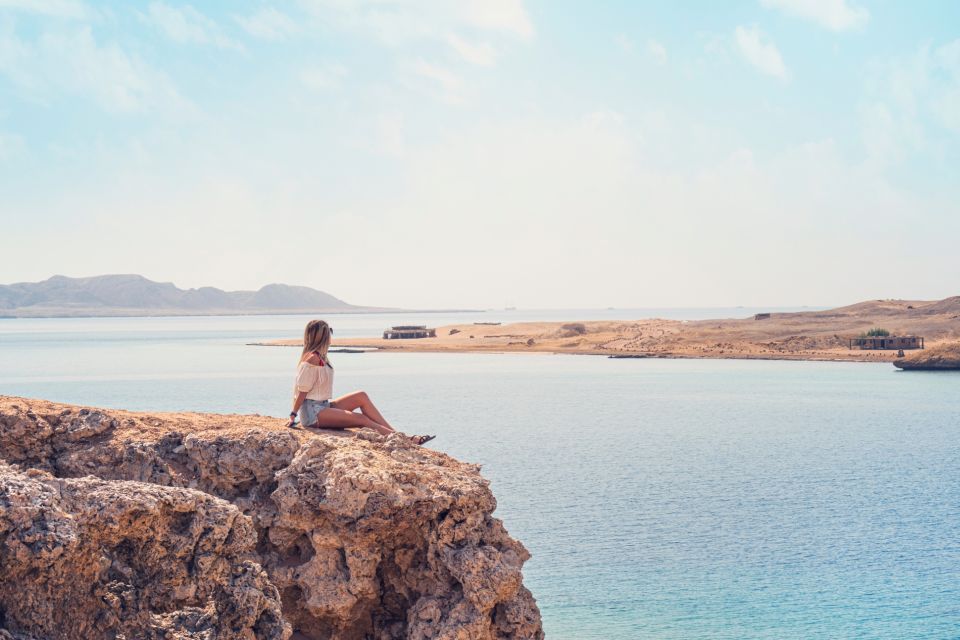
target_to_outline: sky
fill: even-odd
[[[371,0],[87,2],[80,0],[0,0],[0,283],[132,272],[187,288],[256,289],[272,281],[315,287],[355,304],[417,308],[555,308],[839,305],[872,298],[936,299],[960,293],[960,3],[951,1],[769,0],[678,2],[527,0]]]

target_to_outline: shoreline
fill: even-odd
[[[381,338],[352,338],[334,339],[330,350],[348,350],[415,353],[536,353],[556,355],[578,355],[608,357],[614,359],[717,359],[845,362],[875,362],[892,363],[897,357],[897,350],[882,351],[851,349],[846,347],[796,348],[785,349],[773,347],[768,343],[754,343],[734,344],[725,340],[718,342],[693,341],[683,338],[682,346],[670,343],[676,340],[675,335],[657,336],[647,348],[631,348],[623,343],[631,337],[615,332],[602,332],[592,337],[588,332],[582,340],[576,342],[545,338],[542,331],[519,333],[515,325],[502,325],[499,329],[507,328],[511,333],[507,337],[481,335],[480,331],[475,330],[472,338],[451,339],[449,331],[458,329],[457,325],[437,328],[438,337],[406,340],[385,340]],[[249,342],[246,346],[275,347],[301,347],[301,339],[279,339],[274,340]]]
[[[900,349],[861,349],[851,344],[853,340],[875,329],[882,329],[892,336],[922,336],[927,349],[960,340],[960,296],[932,302],[895,300],[875,300],[829,310],[771,313],[736,319],[688,320],[661,319],[518,322],[501,324],[478,322],[433,327],[436,336],[410,339],[388,339],[377,337],[338,338],[332,341],[331,347],[343,349],[373,349],[384,351],[451,353],[543,353],[609,356],[631,358],[780,360],[893,363]],[[294,346],[302,344],[299,338],[252,341],[251,346]],[[910,349],[910,353],[923,353],[922,349]]]
[[[388,347],[356,342],[344,342],[331,349],[329,353],[370,353],[375,352],[461,354],[465,353],[480,354],[510,354],[559,355],[601,357],[610,359],[720,360],[820,362],[889,363],[897,358],[895,352],[878,354],[871,358],[854,352],[850,357],[842,357],[832,354],[822,354],[807,353],[791,355],[745,354],[732,353],[728,354],[696,354],[663,352],[659,353],[616,353],[586,350],[580,351],[564,350],[485,348],[420,348]],[[301,342],[296,340],[274,340],[272,341],[245,343],[245,346],[290,348],[303,346]]]

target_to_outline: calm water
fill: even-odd
[[[534,354],[363,354],[336,354],[338,393],[364,387],[399,428],[440,434],[433,445],[463,459],[482,463],[499,501],[498,514],[535,555],[525,568],[526,582],[539,601],[549,639],[703,638],[958,638],[960,628],[960,374],[897,373],[889,364],[723,361],[613,360],[595,357]],[[298,335],[305,318],[281,317],[38,320],[0,320],[0,393],[139,410],[190,410],[287,414],[295,349],[244,346],[252,340]],[[434,316],[332,316],[337,335],[372,335],[392,323],[472,321],[469,313]],[[716,311],[610,312],[479,314],[479,321],[661,316],[694,318],[721,315]],[[728,315],[747,316],[755,310],[738,309]]]

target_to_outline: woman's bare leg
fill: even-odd
[[[351,412],[359,408],[362,414],[366,416],[378,424],[386,427],[392,431],[395,431],[374,405],[367,394],[362,391],[357,391],[338,398],[334,402],[336,408],[345,410]]]
[[[330,407],[319,412],[316,424],[311,426],[341,429],[349,427],[363,427],[370,428],[383,435],[388,435],[394,432],[394,430],[378,423],[364,415],[341,409]]]
[[[332,411],[340,410],[345,416],[330,417],[336,420],[355,421],[367,419],[378,426],[370,428],[376,428],[379,434],[387,435],[397,432],[383,417],[364,391],[358,391],[341,397],[333,401],[332,406],[319,414],[318,419]],[[425,436],[406,436],[418,444],[422,444]],[[354,424],[345,424],[344,426],[370,426]],[[359,414],[353,412],[357,408],[363,413]]]

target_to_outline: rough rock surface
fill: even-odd
[[[30,485],[34,494],[57,499],[38,512],[58,514],[85,528],[80,547],[61,542],[63,563],[39,571],[23,557],[5,555],[3,572],[18,571],[29,579],[4,578],[0,587],[1,627],[40,638],[105,638],[91,617],[110,617],[111,605],[88,586],[122,579],[96,555],[100,540],[116,540],[113,548],[149,550],[135,554],[140,566],[124,555],[116,563],[134,570],[127,582],[144,591],[125,618],[115,616],[114,629],[138,629],[125,637],[152,637],[151,625],[170,630],[169,638],[280,638],[286,622],[300,639],[402,638],[467,640],[542,638],[539,612],[532,596],[522,583],[521,568],[529,553],[491,515],[497,503],[477,468],[395,436],[385,440],[362,433],[356,437],[286,429],[280,420],[255,416],[221,416],[205,414],[147,414],[91,409],[0,396],[0,460],[37,470],[19,473],[5,466],[0,486]],[[25,580],[37,580],[36,593],[49,595],[52,584],[71,586],[78,607],[87,606],[83,615],[91,620],[82,632],[66,633],[54,617],[45,626],[25,613],[12,614],[19,589],[9,585]],[[209,526],[218,546],[206,552],[217,571],[197,570],[194,558],[177,549],[207,540]],[[0,496],[0,540],[15,539],[21,529],[7,524],[19,510]],[[282,620],[271,618],[276,592],[282,600]],[[145,539],[126,522],[141,518]]]
[[[124,481],[108,482],[94,478],[60,479],[33,469],[24,473],[0,462],[0,608],[6,626],[49,638],[154,638],[161,639],[252,638],[287,639],[291,629],[282,620],[279,594],[252,554],[257,537],[250,520],[229,503],[197,491]]]
[[[952,342],[939,345],[920,351],[914,352],[903,358],[893,361],[896,367],[906,370],[960,370],[960,343]]]

